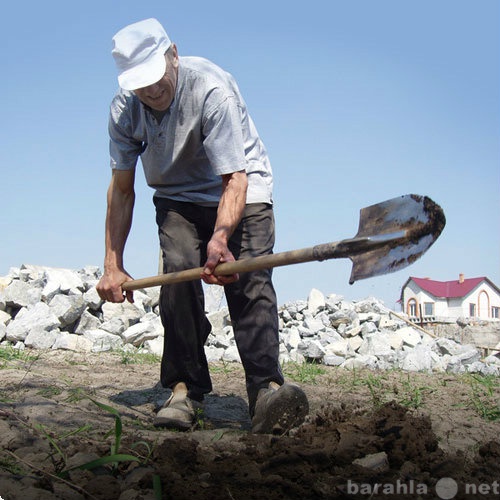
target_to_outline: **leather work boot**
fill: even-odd
[[[274,382],[271,382],[268,388],[264,388],[259,391],[256,402],[254,415],[252,419],[252,433],[264,433],[281,434],[303,423],[309,411],[309,406],[307,397],[303,390],[295,384],[285,383],[281,386]]]
[[[201,417],[203,409],[203,404],[188,397],[188,390],[186,384],[181,382],[176,384],[170,397],[156,415],[153,424],[156,427],[163,427],[180,430],[188,430],[192,428],[196,422]]]

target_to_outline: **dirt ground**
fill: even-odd
[[[349,371],[331,367],[290,365],[283,367],[288,378],[299,381],[310,399],[310,413],[304,425],[283,435],[251,435],[242,370],[238,364],[212,365],[214,391],[208,397],[197,429],[183,433],[156,429],[151,425],[154,412],[168,397],[169,393],[157,385],[159,364],[123,354],[82,354],[53,351],[0,360],[2,391],[0,395],[0,499],[121,499],[215,499],[239,500],[254,499],[417,498],[500,498],[500,460],[499,379],[466,375],[404,373],[398,372]]]

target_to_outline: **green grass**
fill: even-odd
[[[396,370],[376,372],[354,369],[344,373],[340,372],[336,384],[344,387],[346,391],[359,391],[359,387],[366,387],[370,394],[373,403],[376,408],[390,401],[394,401],[403,406],[410,409],[417,409],[423,406],[425,402],[425,398],[433,389],[425,385],[417,383],[418,377],[413,377],[409,373]],[[399,374],[399,380],[395,379],[390,375]]]
[[[120,351],[121,361],[122,364],[131,365],[129,364],[149,365],[153,365],[158,363],[161,361],[161,357],[157,355],[152,353],[134,352]]]
[[[401,380],[402,392],[398,400],[397,400],[399,404],[408,408],[417,409],[422,406],[424,402],[425,394],[429,392],[431,388],[427,386],[421,386],[414,384],[411,378],[411,374],[407,374],[405,379]]]
[[[37,393],[37,395],[39,395],[43,397],[49,398],[60,395],[64,390],[60,387],[54,386],[51,386],[40,389]]]
[[[205,420],[204,409],[202,408],[197,408],[195,411],[195,421],[194,426],[200,430],[204,430],[205,428]]]
[[[25,472],[12,457],[0,456],[0,470],[3,470],[11,474],[20,475],[26,474],[25,473]]]
[[[477,374],[471,374],[469,380],[471,388],[471,405],[482,418],[489,421],[495,421],[500,420],[500,400],[498,394],[500,387],[500,382],[498,377],[492,376],[488,376]]]
[[[79,387],[70,387],[67,389],[68,395],[65,399],[66,402],[73,403],[77,403],[88,398],[89,398],[89,392],[87,388]],[[90,391],[93,393],[96,391]]]
[[[326,373],[325,367],[317,363],[311,362],[305,362],[301,363],[293,362],[287,362],[282,365],[282,369],[285,377],[299,383],[304,383],[317,384],[317,378]]]
[[[335,385],[344,387],[347,391],[352,391],[360,387],[367,386],[373,396],[374,391],[380,391],[384,384],[385,376],[385,372],[376,373],[374,372],[369,372],[355,368],[347,370],[341,368],[336,370]]]
[[[229,363],[223,360],[215,364],[214,363],[210,363],[209,367],[210,371],[211,372],[215,374],[223,374],[227,375],[233,372],[240,366],[233,363]]]
[[[383,405],[386,400],[387,389],[386,385],[386,381],[383,376],[383,374],[377,374],[369,373],[366,377],[361,380],[362,385],[366,385],[370,392],[373,404],[377,408]]]
[[[10,367],[10,363],[14,361],[28,362],[32,362],[36,361],[39,357],[39,355],[32,355],[25,351],[20,349],[16,349],[10,345],[5,347],[0,347],[0,369]]]

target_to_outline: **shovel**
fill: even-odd
[[[312,261],[321,261],[338,258],[350,258],[353,263],[349,284],[364,279],[397,271],[410,265],[423,255],[439,236],[445,225],[445,215],[440,206],[425,196],[410,194],[395,198],[361,209],[358,232],[355,237],[331,243],[319,244],[313,247],[244,259],[220,264],[214,270],[214,275],[227,275],[247,272]],[[171,273],[124,282],[121,286],[123,290],[133,290],[199,279],[204,268],[200,267]]]

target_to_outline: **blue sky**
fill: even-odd
[[[355,236],[360,208],[406,193],[428,195],[444,208],[448,225],[433,247],[411,267],[388,275],[348,284],[351,264],[348,259],[296,265],[274,270],[279,302],[305,298],[313,287],[354,300],[374,295],[396,310],[401,287],[410,275],[450,281],[462,273],[467,277],[487,276],[500,287],[500,3],[496,0],[330,0],[295,3],[255,0],[248,2],[193,0],[189,2],[85,1],[10,2],[2,9],[0,40],[4,49],[1,81],[3,122],[0,144],[2,150],[0,277],[24,263],[79,269],[86,265],[102,265],[106,189],[110,178],[107,131],[108,105],[117,87],[116,72],[110,52],[112,35],[125,25],[151,16],[160,19],[182,55],[199,55],[213,60],[235,76],[270,155],[275,177],[276,251],[296,249]],[[151,189],[146,186],[141,170],[136,181],[137,200],[132,231],[126,248],[125,267],[136,278],[152,275],[157,272],[158,248]]]

